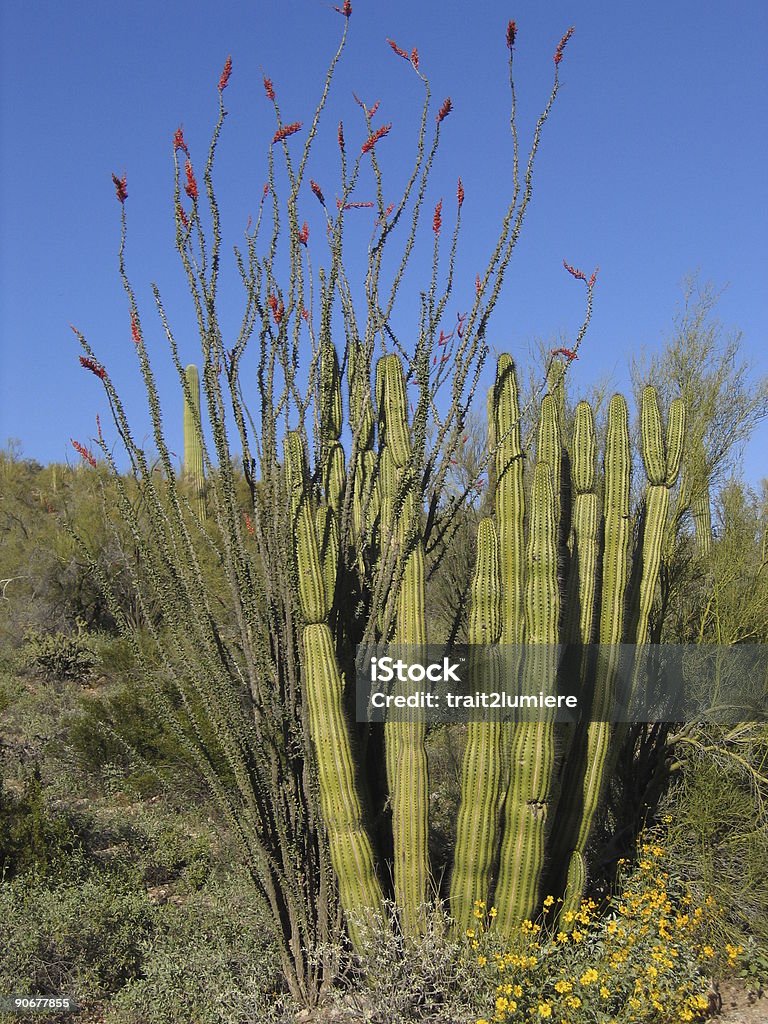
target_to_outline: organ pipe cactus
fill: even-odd
[[[460,930],[471,925],[477,900],[493,900],[497,908],[496,926],[506,935],[539,908],[546,884],[563,897],[565,910],[577,905],[586,880],[585,850],[606,773],[613,728],[607,718],[613,700],[619,643],[643,638],[657,577],[669,489],[677,477],[684,429],[683,404],[673,403],[665,436],[654,390],[643,396],[643,456],[648,478],[636,568],[631,572],[630,446],[627,407],[620,395],[610,401],[602,483],[598,480],[596,435],[592,411],[585,402],[576,407],[571,436],[564,437],[565,404],[561,384],[541,401],[535,463],[527,480],[517,383],[511,358],[501,356],[489,402],[494,514],[479,521],[469,629],[472,670],[483,668],[483,682],[505,683],[504,671],[520,675],[523,691],[549,690],[556,684],[556,645],[601,643],[589,720],[563,730],[550,720],[511,723],[473,722],[468,726],[450,891],[451,911]],[[371,791],[354,762],[358,746],[346,717],[343,651],[331,628],[331,609],[343,602],[339,532],[348,472],[341,443],[342,411],[338,357],[329,341],[322,350],[319,383],[320,474],[309,478],[304,439],[298,431],[289,434],[285,446],[285,477],[295,536],[296,584],[304,622],[302,642],[311,734],[331,855],[353,942],[361,941],[359,922],[379,907],[384,894],[363,806]],[[424,518],[402,364],[397,356],[381,357],[375,371],[376,422],[361,348],[350,359],[350,414],[356,455],[352,467],[353,564],[364,567],[360,549],[367,546],[379,584],[390,592],[376,619],[378,640],[408,646],[410,658],[426,645]],[[428,848],[428,778],[424,722],[388,722],[384,726],[384,754],[391,818],[393,891],[405,935],[416,938],[422,930],[430,880]],[[513,654],[492,654],[496,644],[506,645]],[[576,670],[586,679],[586,652]]]

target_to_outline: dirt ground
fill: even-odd
[[[719,984],[719,990],[722,1001],[722,1009],[720,1014],[714,1018],[719,1024],[768,1024],[768,994],[764,993],[759,997],[751,996],[741,982],[726,981]]]

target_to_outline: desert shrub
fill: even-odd
[[[495,978],[495,999],[477,1023],[549,1019],[566,1024],[588,1024],[609,1021],[613,1024],[641,1024],[646,1021],[692,1022],[705,1019],[709,1005],[709,976],[725,965],[736,968],[742,949],[731,944],[719,950],[707,943],[708,920],[714,907],[711,898],[697,906],[690,889],[671,874],[667,850],[651,838],[639,847],[639,863],[620,880],[616,895],[601,909],[592,900],[583,900],[579,910],[558,914],[558,902],[548,896],[541,920],[522,922],[517,938],[502,949],[488,925],[494,911],[476,904],[477,927],[466,931],[474,960]]]
[[[142,975],[123,987],[111,1003],[107,1018],[108,1024],[200,1024],[238,1024],[269,1019],[271,1006],[282,989],[282,977],[274,939],[266,915],[239,878],[213,881],[181,906],[169,903],[158,910],[158,929],[144,942]]]
[[[46,801],[40,780],[34,774],[21,793],[14,793],[0,790],[0,878],[11,878],[24,872],[33,872],[38,876],[66,873],[72,875],[83,849],[83,836],[75,823],[62,813],[52,811]]]
[[[713,943],[747,944],[751,937],[768,957],[768,820],[760,792],[756,789],[754,777],[745,770],[745,764],[728,758],[725,753],[718,759],[696,754],[687,758],[681,769],[680,778],[663,805],[670,853],[678,872],[687,880],[700,898],[710,897],[716,910],[710,921]],[[765,744],[765,740],[751,751],[754,767],[759,770]],[[751,763],[748,749],[738,751],[746,763]]]
[[[90,678],[98,661],[93,644],[89,637],[80,632],[76,634],[57,633],[46,633],[31,629],[25,636],[23,654],[24,663],[29,670],[47,681],[64,681],[85,682]]]
[[[40,878],[31,873],[0,885],[0,948],[4,949],[0,963],[0,990],[58,995],[65,993],[80,999],[95,999],[115,991],[139,973],[143,958],[143,942],[152,932],[152,908],[145,894],[127,881],[106,873],[99,873],[77,882],[41,884]]]

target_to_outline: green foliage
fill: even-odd
[[[242,879],[231,877],[220,881],[213,881],[182,906],[167,904],[155,913],[156,928],[142,946],[143,959],[140,973],[121,989],[108,1008],[107,1024],[225,1024],[247,1024],[255,1020],[266,1022],[272,1018],[271,1010],[284,988],[274,938],[262,910],[250,897]]]
[[[30,671],[47,681],[69,681],[84,683],[90,679],[98,663],[98,658],[91,639],[82,633],[72,634],[57,633],[47,634],[36,631],[28,631],[24,639],[24,645],[22,653],[23,662]]]
[[[77,882],[57,883],[52,881],[42,884],[33,874],[0,884],[0,948],[4,949],[0,963],[0,990],[7,991],[52,994],[66,993],[81,999],[98,998],[115,991],[139,973],[143,958],[143,943],[152,931],[152,909],[144,892],[138,891],[124,880],[105,874],[91,876]]]
[[[32,872],[39,877],[69,874],[77,869],[78,854],[82,852],[83,840],[79,830],[64,814],[52,812],[45,797],[39,777],[34,777],[20,794],[5,790],[0,791],[0,878],[12,878],[25,872]]]

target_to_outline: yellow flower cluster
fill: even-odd
[[[551,894],[544,899],[540,919],[523,921],[516,936],[504,951],[490,946],[474,959],[478,967],[492,969],[496,977],[493,1017],[478,1019],[477,1024],[502,1024],[552,1019],[555,1024],[583,1024],[587,1021],[609,1019],[617,1024],[644,1024],[660,1017],[692,1023],[702,1021],[708,1004],[703,967],[717,956],[715,949],[702,941],[708,903],[698,907],[681,885],[674,883],[665,867],[663,846],[653,841],[640,846],[637,868],[624,879],[622,894],[599,908],[593,900],[584,900],[577,909],[564,910]],[[490,913],[480,901],[475,912],[479,927],[469,938],[491,941],[495,932],[488,930]],[[734,966],[744,949],[730,944],[724,947],[728,963]]]

